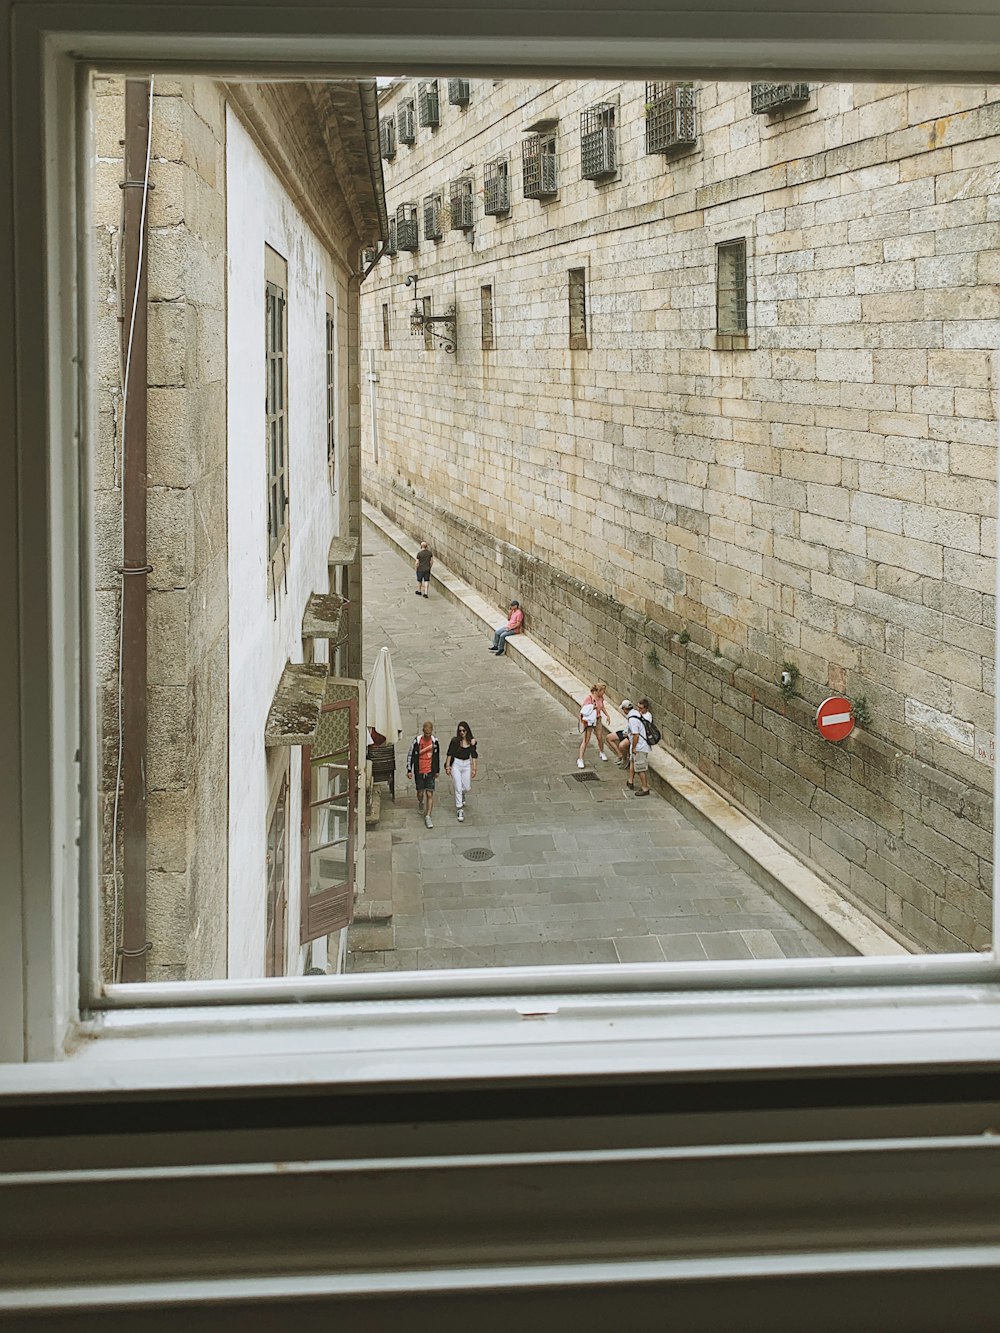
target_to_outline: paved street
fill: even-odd
[[[392,921],[357,921],[349,935],[348,971],[822,956],[829,951],[674,808],[655,794],[644,800],[631,795],[614,763],[599,764],[593,742],[588,753],[587,780],[578,781],[576,763],[579,740],[574,718],[508,657],[496,659],[487,650],[487,636],[432,588],[429,600],[415,598],[412,566],[367,522],[364,531],[365,578],[364,665],[368,674],[381,645],[390,647],[405,729],[397,747],[396,802],[383,790],[381,820],[369,833],[368,899],[391,901]],[[443,757],[458,720],[470,721],[481,756],[463,824],[457,823],[450,779],[439,777],[432,830],[425,828],[405,773],[406,748],[425,717],[434,721]],[[475,862],[462,854],[477,848],[493,855]]]

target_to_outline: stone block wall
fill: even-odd
[[[373,460],[371,420],[363,420],[366,495],[485,593],[525,600],[533,633],[576,670],[653,699],[668,743],[860,902],[923,950],[977,949],[989,943],[994,709],[997,274],[1000,270],[1000,89],[816,85],[806,105],[772,117],[751,115],[748,84],[701,85],[697,150],[675,159],[645,154],[643,84],[474,82],[468,110],[442,105],[442,123],[385,165],[388,203],[417,202],[471,168],[479,189],[486,160],[509,156],[512,206],[507,218],[484,217],[478,193],[475,228],[382,261],[363,287],[364,345],[376,351],[379,460]],[[744,340],[716,333],[716,244],[740,237],[747,241],[748,331]],[[580,180],[578,113],[601,99],[616,105],[620,174],[602,185]],[[522,198],[519,144],[536,123],[557,124],[560,194],[548,204]],[[458,310],[458,354],[430,351],[407,330],[413,293],[402,282],[414,270],[436,314],[453,302]],[[814,707],[831,691],[865,699],[871,721],[838,749],[817,737]],[[586,270],[589,347],[569,348],[567,270]],[[480,287],[493,287],[494,347],[480,345]],[[785,701],[776,684],[786,661],[799,671],[796,696]],[[386,113],[414,88],[404,83],[382,95]],[[388,307],[390,347],[383,347],[383,306]]]
[[[228,635],[226,531],[224,107],[219,87],[210,80],[160,78],[154,82],[148,240],[148,557],[153,570],[148,579],[147,908],[149,939],[148,980],[167,980],[226,975]],[[102,729],[104,948],[105,975],[111,975],[113,897],[111,831],[117,752],[117,634],[120,550],[120,238],[124,81],[100,76],[94,86],[95,147],[94,208],[97,426],[94,455],[96,537],[97,671]]]

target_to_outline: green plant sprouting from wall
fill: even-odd
[[[865,695],[861,695],[856,700],[852,700],[852,712],[856,725],[866,728],[871,727],[872,717],[871,710]]]

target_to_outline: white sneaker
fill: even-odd
[[[583,759],[577,759],[577,767],[582,770],[585,766]]]
[[[599,758],[601,762],[607,762],[608,756],[603,752],[599,753]]]
[[[426,828],[430,829],[434,826],[430,815],[426,815],[424,820]]]
[[[457,817],[459,822],[464,822],[464,812],[461,808],[457,812]]]

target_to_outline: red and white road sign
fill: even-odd
[[[855,725],[850,700],[841,696],[831,696],[822,702],[817,712],[816,721],[819,732],[827,740],[836,742],[844,739],[850,734]]]

